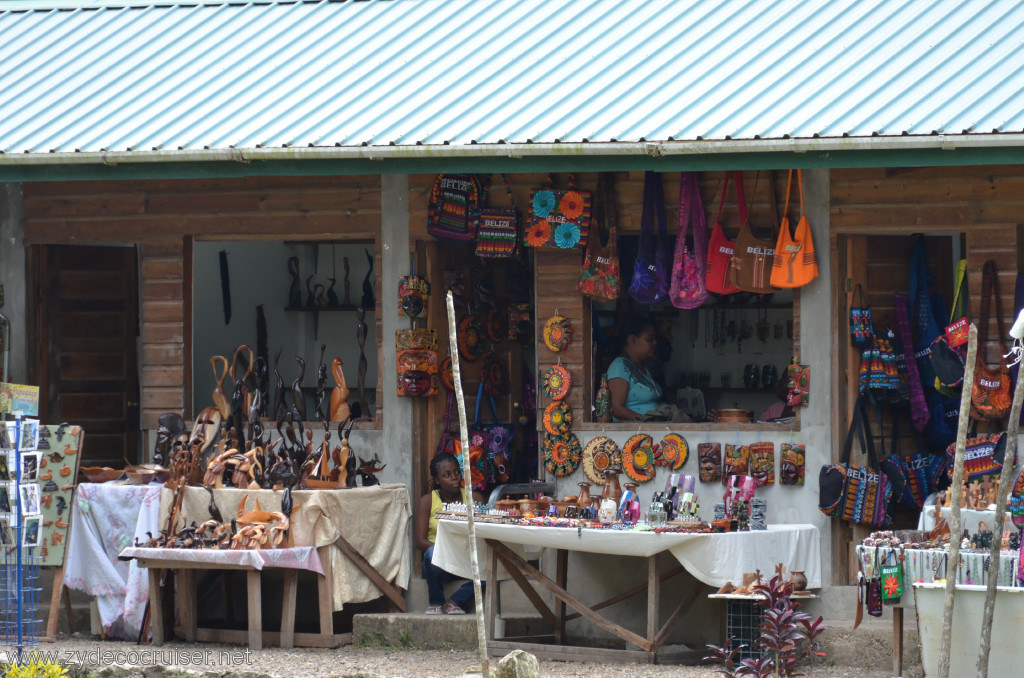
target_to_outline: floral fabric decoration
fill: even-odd
[[[549,190],[539,190],[534,193],[533,200],[533,213],[536,217],[543,218],[547,217],[555,207],[556,203],[556,199],[553,191]]]
[[[560,224],[557,228],[555,234],[555,242],[559,248],[567,249],[574,248],[579,241],[581,236],[579,227],[575,222],[567,221]]]
[[[582,195],[579,192],[570,190],[565,192],[559,204],[559,210],[562,215],[569,219],[576,219],[581,216],[586,205]]]
[[[541,219],[532,224],[526,231],[526,241],[528,245],[535,247],[541,247],[550,239],[551,233],[551,225],[545,220]]]

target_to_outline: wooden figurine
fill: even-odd
[[[301,387],[305,372],[305,363],[302,357],[293,353],[292,355],[298,364],[300,369],[299,375],[293,383],[291,387],[293,402],[292,410],[297,421],[306,421],[306,405],[305,398],[302,392]]]
[[[223,389],[223,385],[229,373],[229,367],[227,358],[223,356],[212,356],[210,361],[216,381],[212,396],[213,403],[223,419],[230,417],[231,411],[230,401]],[[218,372],[218,366],[223,368],[222,372]]]
[[[324,361],[324,355],[326,348],[326,344],[321,344],[321,351],[317,374],[317,383],[315,399],[316,399],[316,417],[317,421],[325,421],[325,416],[323,410],[323,402],[325,398],[325,388],[328,376],[327,367]]]
[[[342,368],[343,362],[340,357],[335,357],[332,361],[331,369],[336,385],[331,392],[329,408],[331,422],[344,422],[350,418],[350,408],[347,401],[349,396],[350,391],[347,386],[345,376]]]
[[[273,410],[273,417],[280,422],[284,417],[288,410],[286,402],[286,391],[283,379],[279,371],[279,362],[283,349],[279,349],[275,357],[274,364],[274,370],[276,378],[276,386],[274,395]]]
[[[365,308],[361,307],[356,310],[357,316],[357,341],[360,349],[360,353],[357,373],[359,416],[363,418],[369,418],[369,409],[365,394],[365,378],[368,366],[368,362],[365,355],[364,348],[366,340],[368,327],[365,318]]]

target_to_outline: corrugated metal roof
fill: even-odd
[[[290,2],[92,3],[106,6],[66,9],[64,0],[5,4],[0,19],[0,152],[11,154],[291,147],[809,138],[1016,132],[1024,131],[1024,4],[1016,0],[861,0],[857,1],[677,0],[371,0],[364,2]]]

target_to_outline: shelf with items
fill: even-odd
[[[361,307],[357,305],[349,304],[350,305],[327,306],[285,306],[284,309],[287,312],[355,312]],[[372,314],[375,308],[371,308],[365,309],[368,314]]]

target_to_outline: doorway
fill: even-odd
[[[37,375],[41,388],[40,419],[47,423],[67,422],[82,426],[86,435],[81,465],[120,466],[126,462],[139,464],[139,386],[137,352],[139,321],[138,258],[135,246],[42,245],[37,250],[35,279],[36,299]]]

